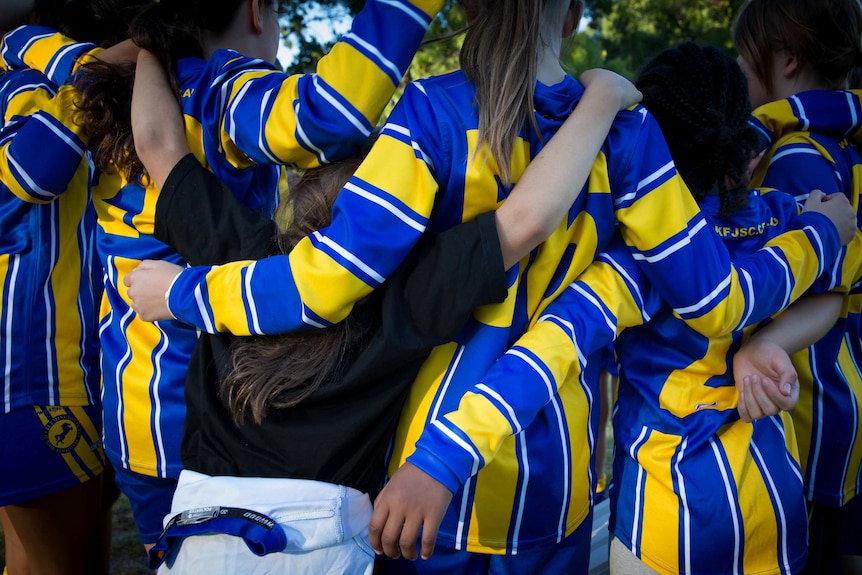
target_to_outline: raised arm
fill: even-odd
[[[4,36],[0,45],[0,68],[9,70],[31,68],[42,73],[58,86],[65,84],[75,71],[84,55],[89,54],[96,55],[103,50],[90,43],[81,43],[64,36],[55,30],[47,27],[32,25],[26,25],[16,29]]]
[[[594,69],[583,73],[579,78],[587,88],[570,119],[563,124],[552,140],[561,143],[547,145],[533,160],[519,180],[517,186],[496,212],[497,226],[506,269],[510,268],[530,251],[550,236],[560,220],[577,198],[589,176],[596,158],[618,112],[639,102],[642,96],[631,83],[614,73],[606,70]],[[564,164],[568,166],[565,171],[558,168]]]
[[[154,55],[143,50],[139,54],[132,100],[131,117],[136,151],[154,184],[160,191],[156,206],[154,236],[169,245],[191,265],[209,265],[237,259],[262,258],[269,254],[270,242],[277,230],[274,222],[258,211],[248,208],[238,201],[217,177],[201,166],[191,154],[187,145],[182,113],[164,72]],[[137,288],[129,293],[133,300],[138,298]],[[165,262],[169,269],[181,269]]]
[[[633,191],[615,199],[616,213],[622,235],[650,281],[662,297],[689,326],[708,337],[717,337],[775,314],[803,294],[840,253],[840,239],[835,225],[821,213],[805,213],[793,220],[788,232],[774,239],[764,248],[750,255],[732,261],[725,245],[709,224],[676,172],[657,125],[646,113],[636,155],[626,169],[616,171],[626,180],[617,189]]]
[[[0,92],[0,105],[2,109],[2,129],[0,133],[0,182],[10,189],[19,199],[31,203],[49,203],[66,191],[74,178],[81,178],[85,185],[73,187],[82,190],[89,189],[86,183],[89,177],[86,150],[87,135],[85,130],[72,121],[72,94],[70,88],[65,86],[58,91],[44,75],[33,70],[23,70],[10,73]],[[46,162],[50,162],[51,170],[45,170]]]
[[[243,167],[250,163],[283,163],[305,168],[327,163],[353,155],[369,136],[406,72],[430,23],[443,4],[443,0],[368,0],[352,22],[351,28],[317,64],[316,73],[287,76],[271,68],[267,70],[260,66],[234,72],[235,60],[225,63],[225,73],[231,77],[226,84],[228,98],[222,118],[221,138],[225,156],[236,166]]]

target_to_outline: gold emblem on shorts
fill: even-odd
[[[65,414],[53,418],[46,423],[43,433],[43,439],[46,446],[51,450],[57,453],[66,453],[72,451],[78,443],[81,437],[81,430],[78,421],[69,415]]]

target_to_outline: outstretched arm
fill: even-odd
[[[618,112],[639,102],[642,96],[629,81],[608,70],[596,69],[585,71],[579,78],[587,89],[572,115],[560,128],[551,141],[532,161],[505,202],[496,210],[497,226],[506,269],[508,269],[543,241],[549,237],[580,193],[588,178],[596,158]],[[577,146],[562,143],[578,141]],[[564,165],[568,166],[566,170],[558,169]]]
[[[181,110],[162,67],[151,53],[141,50],[138,59],[131,111],[133,133],[136,150],[149,176],[160,191],[156,206],[154,236],[169,245],[192,265],[218,264],[235,259],[260,258],[267,256],[270,242],[277,230],[274,222],[259,212],[248,208],[238,201],[216,176],[201,166],[189,152]],[[168,262],[147,262],[124,278],[132,302],[147,312],[151,307],[164,307],[164,295],[170,282],[182,268]]]
[[[549,235],[559,223],[569,206],[574,202],[587,180],[593,160],[601,147],[610,125],[617,112],[636,103],[641,96],[628,81],[610,72],[595,71],[586,75],[587,90],[582,101],[561,129],[566,137],[553,138],[527,169],[509,197],[497,211],[497,225],[505,266],[510,267]],[[165,293],[181,270],[168,264],[145,262],[134,277],[130,278],[130,286],[137,295],[137,301],[133,304],[140,317],[149,321],[172,318],[165,301]],[[563,161],[574,168],[562,179],[550,166]]]

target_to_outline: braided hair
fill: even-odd
[[[643,103],[656,119],[665,137],[677,169],[696,200],[700,201],[708,194],[716,193],[720,198],[720,216],[728,215],[748,205],[748,168],[759,147],[758,135],[748,122],[751,111],[746,78],[735,60],[717,48],[686,42],[662,52],[645,65],[636,82],[636,86],[643,94]]]

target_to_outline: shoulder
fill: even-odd
[[[5,123],[13,115],[26,115],[37,110],[31,108],[32,104],[28,104],[33,93],[40,92],[47,97],[53,96],[56,92],[56,86],[45,76],[40,72],[30,69],[23,69],[0,73],[0,124]]]
[[[181,61],[181,73],[193,74],[198,76],[203,81],[209,81],[213,87],[234,78],[240,74],[248,72],[273,72],[284,76],[284,73],[280,71],[271,63],[261,59],[248,57],[232,50],[224,49],[217,50],[205,61],[194,58],[185,59]]]
[[[414,81],[408,84],[404,92],[403,98],[423,99],[437,102],[450,101],[461,107],[465,101],[470,108],[476,93],[473,85],[460,70],[447,73]]]

